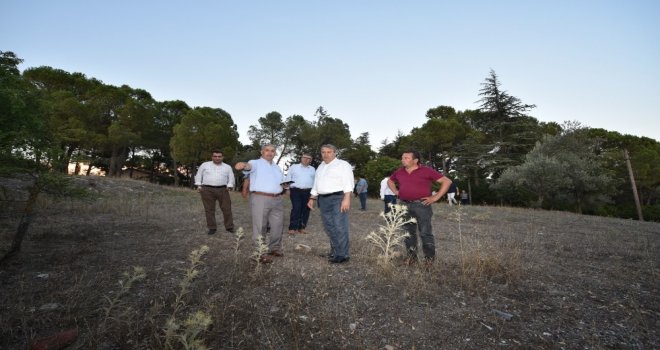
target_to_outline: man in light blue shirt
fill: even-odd
[[[311,154],[303,153],[300,164],[294,164],[290,167],[286,177],[286,181],[294,181],[290,184],[289,193],[292,206],[288,231],[289,235],[300,234],[306,234],[305,228],[308,222],[310,210],[307,206],[310,196],[310,192],[314,182],[315,174],[315,168],[310,165],[312,160]]]
[[[360,209],[362,211],[366,211],[366,206],[368,190],[368,185],[367,181],[364,177],[360,176],[357,176],[356,190],[357,194],[359,197],[361,206]]]
[[[284,212],[282,195],[284,191],[282,185],[284,177],[282,170],[273,160],[276,153],[275,146],[268,144],[261,147],[261,158],[252,160],[248,162],[238,162],[234,168],[239,171],[243,170],[245,174],[249,176],[250,205],[252,217],[253,231],[252,238],[256,245],[260,236],[268,244],[269,252],[260,258],[260,263],[271,263],[273,256],[278,257],[283,256],[282,247],[282,236]],[[270,224],[270,240],[268,242],[266,228]]]

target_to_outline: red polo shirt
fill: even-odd
[[[419,165],[418,168],[409,173],[406,170],[404,166],[395,171],[390,177],[391,180],[399,185],[399,199],[409,201],[418,200],[424,197],[428,197],[432,195],[432,184],[444,176],[443,174],[427,166]]]

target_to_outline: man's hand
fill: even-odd
[[[351,193],[349,192],[350,193],[345,193],[344,197],[341,203],[340,211],[343,212],[348,212],[350,208],[351,198]]]
[[[247,163],[245,162],[239,162],[235,164],[234,168],[238,171],[246,170],[247,166]],[[249,170],[248,168],[247,170]]]
[[[423,204],[427,206],[437,201],[440,198],[436,198],[436,196],[428,196],[430,197],[425,197],[421,198]]]

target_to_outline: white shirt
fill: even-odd
[[[233,171],[231,167],[223,162],[223,163],[217,165],[211,161],[207,161],[200,166],[195,177],[195,185],[198,186],[204,185],[215,186],[221,186],[225,185],[229,188],[233,188],[235,183],[235,179]]]
[[[308,189],[312,188],[314,182],[315,174],[315,168],[310,165],[304,166],[301,164],[293,164],[289,169],[285,181],[294,181],[290,186],[291,188]]]
[[[341,191],[341,192],[348,193],[353,192],[354,182],[352,167],[348,162],[336,158],[329,163],[322,162],[316,171],[316,174],[311,192],[311,195],[315,197],[320,194],[328,194]]]
[[[395,195],[389,187],[387,183],[389,179],[389,177],[386,177],[381,181],[380,186],[380,196],[381,200],[383,200],[385,195]]]

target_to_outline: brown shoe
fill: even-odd
[[[415,258],[410,257],[406,258],[405,258],[402,263],[403,266],[410,266],[415,264],[419,261]]]
[[[260,257],[259,262],[263,264],[267,264],[272,263],[272,257],[269,255],[265,254]]]
[[[298,234],[306,234],[309,233],[304,230],[304,229],[300,229],[298,232]]]
[[[424,264],[424,269],[427,270],[427,271],[432,269],[433,267],[434,260],[432,259],[425,259]]]
[[[294,235],[298,232],[295,230],[288,230],[288,234],[290,235]]]
[[[284,255],[282,251],[278,250],[272,250],[274,251],[270,251],[268,254],[272,256],[278,257],[282,257]]]

